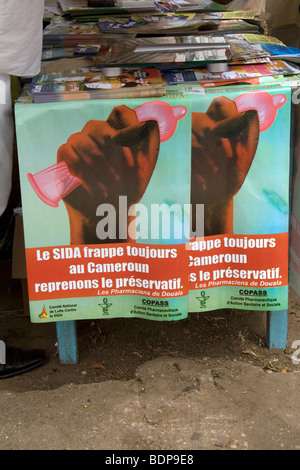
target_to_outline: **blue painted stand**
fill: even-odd
[[[61,363],[65,365],[70,364],[77,364],[78,362],[77,332],[76,329],[76,321],[62,321],[56,323],[57,338],[58,344],[59,356]]]
[[[78,358],[77,336],[76,325],[76,321],[62,321],[56,323],[59,355],[61,363],[65,365],[70,364],[78,364]],[[273,349],[284,349],[287,344],[288,312],[287,309],[280,311],[267,311],[266,332],[266,343],[268,348]]]
[[[280,311],[268,311],[267,316],[266,335],[267,347],[271,349],[273,348],[284,349],[287,345],[288,316],[288,310],[282,310]]]

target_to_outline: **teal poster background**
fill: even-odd
[[[57,208],[49,207],[35,195],[26,175],[30,173],[34,174],[56,163],[56,158],[58,147],[67,141],[71,134],[81,131],[88,120],[106,120],[113,108],[121,104],[125,105],[133,109],[143,103],[151,101],[151,99],[140,100],[130,99],[123,99],[121,103],[116,100],[71,101],[61,103],[31,104],[25,105],[17,103],[16,110],[19,162],[21,179],[22,201],[26,242],[26,247],[51,246],[69,244],[69,232],[68,217],[62,201]],[[183,119],[179,120],[175,135],[169,140],[160,144],[159,157],[148,187],[141,202],[146,205],[158,203],[175,204],[185,205],[190,203],[190,147],[186,143],[190,142],[191,128],[191,113],[189,112]],[[189,108],[191,104],[192,98],[165,99],[173,106],[183,105]],[[144,238],[139,242],[148,243],[168,243],[169,241],[159,239],[155,240]],[[187,239],[172,241],[181,243]],[[184,135],[184,139],[180,139],[177,135]]]

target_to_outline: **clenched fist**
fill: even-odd
[[[239,113],[234,102],[226,97],[220,97],[213,100],[206,113],[192,113],[192,160],[191,193],[192,210],[195,218],[195,204],[204,204],[204,216],[205,222],[204,235],[212,235],[233,232],[233,197],[240,189],[247,175],[255,155],[259,138],[259,125],[258,114],[256,110],[251,110]],[[194,218],[193,223],[193,230],[195,230],[196,222]]]
[[[160,144],[159,130],[157,121],[153,120],[139,123],[134,111],[126,106],[121,105],[114,108],[106,121],[91,120],[87,122],[82,131],[71,135],[66,143],[59,147],[56,158],[58,162],[65,161],[71,174],[79,178],[82,184],[63,199],[69,216],[71,244],[99,243],[96,233],[96,227],[98,220],[96,212],[98,206],[105,203],[113,205],[116,211],[116,219],[118,219],[119,196],[126,196],[128,207],[138,202],[146,190],[157,161]],[[117,242],[117,238],[113,240],[105,240],[110,243]]]

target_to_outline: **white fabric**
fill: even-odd
[[[44,0],[0,0],[0,217],[6,208],[11,190],[12,176],[13,152],[14,125],[12,115],[12,109],[10,85],[10,75],[20,76],[33,76],[39,73],[41,62],[43,23]]]
[[[11,95],[10,86],[10,76],[5,74],[0,74],[0,217],[6,208],[10,193],[12,177],[12,167],[13,157],[12,155],[13,149],[14,127],[12,115]]]
[[[44,4],[44,0],[0,0],[0,73],[21,76],[35,76],[40,70],[42,43],[42,32]]]

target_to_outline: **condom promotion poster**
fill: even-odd
[[[161,321],[184,319],[191,313],[226,308],[249,310],[282,310],[287,308],[288,288],[289,165],[290,159],[290,88],[259,86],[224,90],[212,89],[201,95],[174,93],[163,98],[77,101],[30,104],[16,103],[15,112],[24,227],[30,313],[33,322],[122,317],[135,317]]]
[[[293,141],[293,164],[292,173],[291,196],[292,202],[290,224],[290,260],[289,281],[290,285],[297,294],[300,295],[300,131],[300,92],[298,89],[294,94],[295,105],[293,107],[293,120],[294,124]]]

